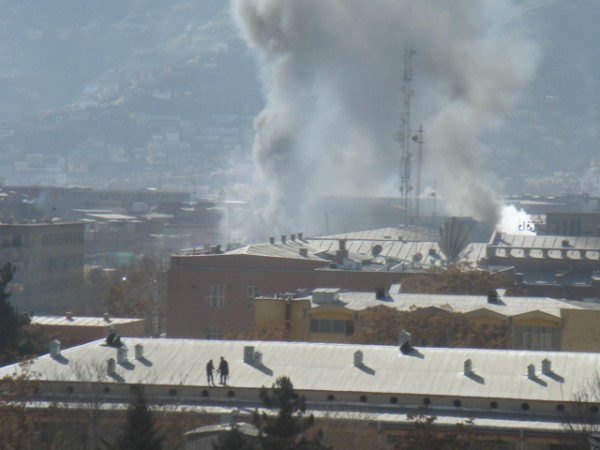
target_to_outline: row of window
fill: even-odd
[[[43,258],[42,265],[42,269],[51,272],[55,269],[63,269],[71,267],[83,267],[83,255],[65,255],[63,256],[48,256]]]
[[[75,232],[73,233],[64,233],[46,234],[42,235],[42,247],[59,246],[81,244],[84,242],[84,232]]]
[[[535,350],[560,350],[560,328],[556,327],[523,326],[522,326],[515,326],[515,347],[520,349]]]
[[[317,319],[310,319],[310,331],[316,333],[329,333],[344,334],[348,336],[354,334],[354,322],[351,320],[318,319]]]
[[[225,285],[209,285],[205,297],[205,301],[208,308],[215,309],[220,309],[225,307]],[[255,298],[261,295],[261,290],[259,286],[247,286],[247,307],[251,309],[254,305],[254,298]]]
[[[2,246],[5,247],[21,247],[23,244],[23,237],[20,235],[7,235],[2,237]]]

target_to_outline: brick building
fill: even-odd
[[[415,272],[405,267],[391,269],[381,262],[374,261],[374,257],[350,253],[344,240],[335,241],[337,247],[329,249],[320,248],[299,236],[293,235],[276,242],[273,238],[269,243],[252,245],[220,254],[203,254],[185,253],[172,255],[168,275],[168,301],[166,326],[168,337],[208,338],[213,339],[221,338],[228,329],[240,332],[246,331],[254,325],[254,297],[289,292],[304,288],[325,287],[333,286],[357,290],[379,291],[383,294],[395,283]]]

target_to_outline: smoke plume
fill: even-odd
[[[267,104],[255,121],[255,139],[253,151],[260,181],[270,195],[265,218],[277,227],[299,227],[313,199],[320,195],[398,195],[401,147],[392,137],[399,129],[403,105],[402,91],[405,50],[415,48],[411,128],[422,123],[425,127],[424,175],[429,171],[446,199],[457,209],[491,223],[497,223],[499,206],[481,162],[480,133],[496,128],[512,107],[518,94],[533,74],[536,57],[536,47],[520,33],[517,22],[504,20],[517,8],[510,0],[233,0],[233,14],[242,35],[258,60]]]

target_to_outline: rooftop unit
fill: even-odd
[[[313,302],[316,304],[331,304],[336,302],[339,300],[339,296],[341,289],[335,288],[320,288],[313,290],[312,295]]]

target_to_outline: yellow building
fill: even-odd
[[[310,295],[296,297],[292,295],[276,298],[256,298],[256,323],[257,327],[280,329],[287,338],[294,341],[350,343],[353,335],[366,327],[370,316],[376,308],[389,308],[401,311],[416,309],[425,314],[442,314],[450,312],[462,313],[473,322],[507,326],[510,348],[537,350],[600,351],[600,331],[596,325],[600,319],[600,305],[536,297],[511,297],[501,296],[495,300],[487,296],[467,295],[415,294],[400,293],[400,285],[394,285],[389,294],[384,296],[365,292],[346,292],[340,289],[314,289]]]

